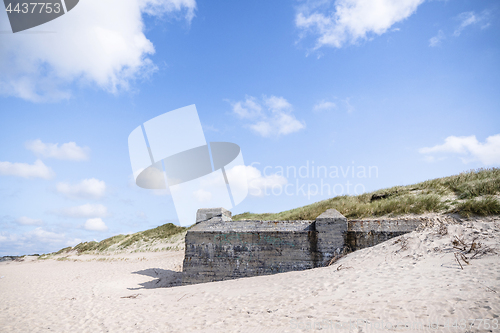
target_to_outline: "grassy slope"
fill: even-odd
[[[313,220],[327,209],[334,208],[348,218],[355,218],[384,216],[394,216],[406,214],[420,214],[429,212],[444,213],[459,213],[464,216],[477,215],[491,215],[500,214],[500,202],[498,198],[500,191],[500,168],[472,170],[453,176],[429,180],[414,185],[398,186],[356,196],[342,196],[336,197],[294,209],[278,213],[253,214],[249,212],[233,216],[233,220],[255,219],[262,220]]]
[[[479,169],[453,176],[435,179],[412,185],[394,187],[356,196],[342,196],[322,201],[306,206],[279,213],[254,214],[250,213],[245,213],[233,216],[233,220],[253,219],[268,220],[312,220],[329,208],[334,208],[348,218],[355,218],[388,215],[393,216],[412,213],[417,214],[432,212],[444,213],[449,212],[458,212],[464,215],[487,215],[500,214],[500,202],[497,196],[500,192],[500,168],[492,169]],[[60,250],[55,254],[60,254],[72,251],[80,253],[99,253],[108,250],[125,250],[134,248],[141,244],[150,243],[159,240],[169,240],[185,232],[187,228],[179,227],[169,223],[156,228],[128,235],[117,235],[99,242],[86,242]]]
[[[74,247],[69,247],[62,249],[54,254],[61,254],[73,251],[80,253],[100,253],[111,249],[120,251],[121,250],[130,250],[139,245],[147,244],[151,245],[156,241],[162,241],[174,240],[175,236],[178,236],[186,231],[187,228],[177,226],[171,223],[169,223],[158,227],[137,233],[126,235],[122,235],[122,234],[108,238],[100,242],[90,241],[92,242],[84,242],[79,244]]]

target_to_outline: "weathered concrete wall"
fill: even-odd
[[[345,243],[349,248],[349,250],[353,251],[376,245],[389,239],[415,230],[424,220],[423,218],[393,218],[391,219],[374,219],[352,220],[348,221],[348,230],[345,237]]]
[[[337,211],[333,209],[330,209],[325,212],[316,218],[313,228],[317,233],[318,244],[317,247],[318,254],[321,259],[321,266],[325,265],[335,256],[340,254],[345,245],[346,234],[348,229],[347,219]]]
[[[232,218],[232,213],[229,211],[221,207],[222,208],[213,208],[199,209],[197,212],[196,219],[196,223],[197,223],[209,220],[215,217],[219,217],[224,221],[232,221],[231,216]]]
[[[389,239],[415,230],[421,224],[426,222],[429,218],[422,217],[410,218],[348,220],[335,209],[328,210],[313,221],[230,221],[230,212],[223,209],[208,209],[199,211],[197,215],[197,224],[186,233],[183,285],[278,273],[283,272],[309,269],[326,265],[345,248],[353,251],[378,244]]]
[[[189,284],[238,278],[314,268],[319,265],[320,259],[316,250],[316,233],[312,228],[314,221],[244,221],[226,222],[219,218],[214,218],[196,225],[187,232],[184,264],[183,269],[184,273],[183,284]]]

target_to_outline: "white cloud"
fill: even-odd
[[[273,129],[270,123],[266,121],[261,121],[254,124],[248,126],[253,130],[253,131],[264,137],[269,137],[273,133]]]
[[[0,94],[18,97],[36,102],[53,101],[70,98],[71,94],[69,86],[73,83],[94,85],[111,93],[129,89],[130,82],[138,78],[146,77],[157,69],[149,57],[156,51],[151,41],[144,34],[145,28],[143,16],[183,15],[188,23],[193,19],[196,6],[195,0],[86,0],[80,2],[72,11],[31,31],[39,31],[56,32],[33,34],[3,34],[0,49]],[[10,28],[5,11],[0,11],[0,30],[8,31]]]
[[[59,144],[44,143],[39,139],[37,139],[32,141],[28,141],[25,145],[26,148],[34,153],[38,156],[49,158],[53,158],[63,160],[71,160],[78,161],[87,160],[89,157],[90,149],[87,147],[81,147],[77,146],[75,142],[70,142],[62,144],[59,148]]]
[[[264,101],[267,107],[273,112],[280,112],[284,110],[288,110],[292,108],[292,106],[285,98],[281,97],[272,96],[268,98],[264,96]]]
[[[65,246],[68,247],[70,246],[73,247],[82,242],[82,240],[78,238],[74,238],[66,240]]]
[[[458,18],[461,22],[459,26],[455,30],[453,35],[457,37],[461,35],[462,32],[466,27],[477,24],[482,24],[481,27],[483,29],[489,26],[489,23],[486,22],[489,16],[489,12],[488,11],[484,11],[480,14],[479,15],[472,11],[470,12],[464,12],[459,15]]]
[[[61,182],[56,185],[57,191],[71,198],[94,198],[96,199],[101,197],[105,194],[106,188],[105,182],[94,178],[89,179],[83,179],[80,183],[73,185],[66,183]]]
[[[232,188],[240,190],[248,186],[249,195],[261,197],[268,193],[275,187],[280,187],[286,185],[288,181],[285,177],[276,174],[262,175],[261,171],[252,166],[237,166],[227,171],[229,179],[234,179],[235,181],[231,183]],[[244,184],[245,181],[248,184]]]
[[[325,46],[329,46],[339,48],[347,44],[353,44],[361,40],[367,39],[373,34],[380,35],[384,33],[396,23],[401,21],[412,15],[424,0],[379,0],[375,1],[365,0],[346,0],[326,1],[309,1],[304,5],[298,7],[295,22],[296,26],[302,30],[302,36],[311,33],[317,37],[315,49]],[[333,4],[333,10],[329,9]]]
[[[93,218],[89,219],[85,222],[84,227],[86,230],[93,231],[106,231],[109,229],[108,228],[101,218]]]
[[[194,192],[194,194],[195,198],[200,202],[209,202],[212,198],[212,193],[208,191],[203,189],[200,189]]]
[[[57,215],[65,217],[74,218],[86,218],[103,217],[107,215],[107,207],[101,204],[86,204],[78,206],[66,208],[55,212],[53,212]]]
[[[337,107],[335,103],[323,100],[323,101],[320,102],[314,105],[313,110],[313,111],[317,112],[322,111],[326,111],[334,109]]]
[[[292,114],[286,113],[279,113],[271,120],[271,124],[278,129],[278,135],[285,135],[296,132],[304,128],[305,126],[304,122],[298,121]]]
[[[238,165],[231,168],[227,168],[225,169],[228,179],[230,179],[232,193],[245,193],[248,189],[248,194],[252,196],[263,197],[266,193],[269,194],[273,187],[280,187],[286,185],[288,182],[286,178],[282,175],[274,173],[270,174],[263,174],[258,169],[253,166]],[[226,185],[223,177],[221,173],[212,173],[210,177],[201,182],[201,188],[194,193],[197,200],[201,202],[209,202],[212,198],[213,192],[217,193],[222,185],[226,190]]]
[[[262,175],[259,170],[251,166],[246,166],[246,172],[248,180],[249,190],[249,194],[253,196],[263,196],[275,187],[280,187],[286,185],[288,181],[285,177],[276,174],[266,175]]]
[[[65,240],[65,235],[63,234],[53,232],[44,230],[43,228],[39,227],[25,234],[28,238],[32,238],[36,239],[41,242],[47,243],[54,242],[61,242]]]
[[[261,103],[254,97],[250,96],[246,96],[245,100],[234,103],[231,103],[234,113],[242,118],[252,120],[252,123],[246,124],[249,128],[259,135],[265,137],[287,135],[298,131],[305,128],[305,123],[296,119],[293,113],[293,107],[285,98],[274,96],[269,97],[263,96]],[[266,106],[268,112],[264,112],[262,104]]]
[[[42,225],[43,223],[43,221],[38,219],[34,219],[23,216],[17,219],[16,222],[17,223],[21,225]]]
[[[0,255],[21,255],[39,253],[46,253],[56,251],[64,247],[73,246],[81,242],[81,239],[69,237],[65,234],[48,231],[40,227],[38,228],[22,234],[11,234],[3,232],[0,232]]]
[[[231,103],[233,108],[233,112],[242,118],[246,118],[251,119],[257,117],[261,115],[262,108],[255,98],[251,96],[246,96],[244,101],[240,101],[235,103]]]
[[[21,234],[11,234],[0,231],[0,252],[4,255],[18,255],[38,253],[44,253],[56,251],[62,248],[62,247],[73,246],[81,242],[81,239],[69,237],[65,234],[46,230],[40,227]]]
[[[441,30],[439,30],[438,34],[430,39],[429,41],[429,45],[430,47],[434,47],[440,45],[442,40],[443,40],[446,38],[444,32]]]
[[[185,12],[185,19],[190,23],[195,16],[194,12],[196,8],[196,0],[141,0],[140,4],[141,6],[141,11],[151,16],[160,16],[168,13]]]
[[[423,154],[430,154],[449,153],[458,154],[463,156],[462,161],[465,163],[472,161],[478,160],[485,165],[491,165],[500,164],[500,134],[487,137],[485,143],[480,143],[474,135],[466,137],[461,137],[451,136],[447,137],[442,145],[437,145],[433,147],[419,149],[419,152]]]
[[[77,238],[69,238],[63,233],[58,233],[50,231],[45,230],[40,227],[28,232],[21,236],[22,240],[31,245],[33,242],[37,242],[53,244],[55,245],[60,244],[64,244],[64,246],[73,246],[81,242],[81,240]]]
[[[36,160],[34,164],[32,165],[25,163],[0,162],[0,175],[9,175],[21,177],[26,178],[37,178],[50,179],[56,176],[50,167],[48,167],[40,160]]]

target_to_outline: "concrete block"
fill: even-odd
[[[332,222],[340,220],[343,221],[347,221],[347,218],[345,217],[335,209],[329,209],[316,218],[316,221],[330,221]]]
[[[315,219],[315,228],[317,232],[317,250],[322,256],[322,264],[328,263],[333,257],[341,252],[345,244],[345,236],[347,232],[348,226],[347,218],[334,209],[329,209]]]
[[[235,221],[227,223],[216,217],[195,225],[187,232],[185,240],[185,257],[183,267],[183,285],[231,279],[307,269],[318,267],[319,258],[316,249],[316,232],[313,228],[314,221]]]
[[[225,221],[232,221],[232,213],[224,208],[220,207],[221,208],[206,208],[198,209],[196,217],[196,223],[209,220],[214,217],[219,217],[223,219]]]
[[[353,251],[376,245],[380,243],[415,230],[423,222],[422,218],[390,218],[374,219],[352,220],[348,222],[348,230],[346,238],[346,245]]]

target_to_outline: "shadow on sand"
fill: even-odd
[[[133,288],[126,288],[132,290],[146,289],[165,288],[181,286],[182,282],[182,272],[175,271],[162,269],[158,268],[152,268],[134,272],[131,274],[138,274],[152,277],[156,278],[154,280],[138,284],[143,287]]]

